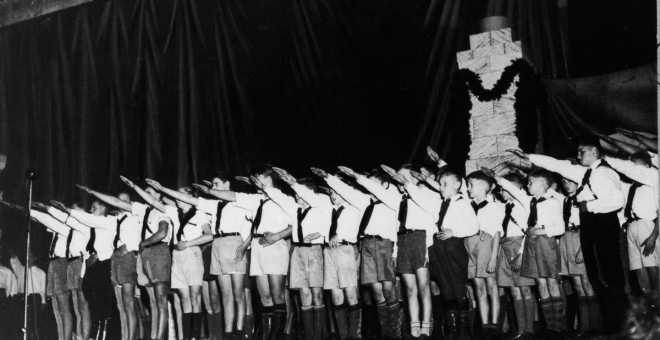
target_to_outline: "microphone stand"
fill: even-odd
[[[28,169],[26,173],[26,177],[28,189],[27,216],[26,230],[27,234],[24,279],[24,308],[23,333],[23,339],[27,340],[27,326],[28,304],[28,273],[30,269],[29,261],[30,257],[31,226],[32,194],[33,181],[37,180],[39,176],[39,172],[35,169]]]

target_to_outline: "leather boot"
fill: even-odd
[[[271,312],[267,313],[262,313],[261,322],[261,329],[258,338],[260,340],[270,340],[273,326],[273,322],[274,314]]]
[[[457,339],[459,334],[458,331],[458,321],[459,323],[458,315],[458,311],[454,310],[450,310],[446,312],[444,319],[445,329],[445,334],[442,340],[453,340]]]
[[[460,340],[465,340],[472,339],[472,336],[470,332],[469,313],[468,311],[463,310],[456,313],[458,314],[457,319],[458,317],[458,331],[459,335],[457,339]]]

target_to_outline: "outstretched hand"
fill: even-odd
[[[289,173],[285,170],[281,168],[277,167],[273,167],[273,170],[278,174],[279,178],[283,180],[286,184],[292,185],[295,183],[296,179]]]
[[[251,180],[258,189],[262,190],[265,188],[265,184],[256,176],[251,176],[250,178]]]
[[[326,178],[328,177],[328,173],[326,171],[319,168],[313,167],[311,167],[311,172],[317,176],[325,179]]]
[[[508,152],[514,155],[519,158],[526,160],[530,159],[529,158],[529,155],[525,153],[518,149],[509,149],[505,151]]]
[[[0,200],[0,204],[1,204],[7,207],[21,211],[25,211],[25,208],[21,206],[15,204],[2,200]]]
[[[123,176],[120,176],[120,178],[125,184],[131,188],[135,188],[135,184],[130,180],[127,178]]]
[[[31,206],[33,210],[34,209],[39,211],[46,212],[48,208],[49,207],[45,204],[40,202],[32,202]]]
[[[488,176],[492,178],[497,178],[497,176],[495,172],[491,169],[486,167],[481,167],[481,171]]]
[[[426,182],[428,179],[429,178],[425,175],[419,172],[413,171],[411,170],[410,172],[412,177],[421,182]]]
[[[393,177],[398,173],[392,168],[386,165],[381,164],[380,166],[381,168],[388,176]]]
[[[209,188],[212,188],[213,187],[213,183],[211,181],[207,180],[202,180],[202,183]]]
[[[208,188],[207,186],[197,183],[193,183],[192,185],[199,190],[205,194],[209,194],[210,192],[209,186]]]
[[[75,184],[76,187],[81,190],[89,194],[92,191],[87,187],[79,184]]]
[[[436,151],[431,148],[431,146],[427,146],[426,150],[427,152],[428,157],[435,163],[439,163],[442,161]]]
[[[146,179],[146,183],[150,186],[154,188],[155,190],[159,191],[159,192],[163,190],[163,186],[158,182],[152,179]]]
[[[352,178],[357,178],[357,176],[358,176],[356,172],[350,168],[345,166],[339,166],[338,169],[339,171]]]
[[[236,176],[235,179],[241,182],[251,185],[253,184],[249,177],[243,176]]]
[[[52,206],[57,209],[62,211],[69,212],[70,210],[70,208],[68,208],[61,202],[55,200],[51,200],[50,202],[51,206]]]

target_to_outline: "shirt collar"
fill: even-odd
[[[601,164],[602,160],[603,159],[599,159],[597,160],[588,167],[591,169],[595,169]]]

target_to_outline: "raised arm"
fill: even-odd
[[[72,210],[70,214],[74,218],[83,224],[87,225],[88,227],[115,231],[116,229],[117,220],[115,217],[107,216],[98,216],[91,214],[78,210]]]
[[[127,178],[121,175],[120,178],[125,184],[131,188],[146,202],[150,205],[158,210],[163,213],[166,213],[165,205],[156,199],[131,181]]]
[[[81,223],[76,219],[70,216],[73,209],[64,207],[64,205],[58,202],[53,201],[53,207],[48,208],[47,212],[54,217],[59,221],[65,224],[69,227],[82,233],[89,236],[90,231],[89,227]]]
[[[236,192],[229,190],[220,190],[212,189],[204,185],[196,183],[192,185],[204,193],[225,201],[232,202],[236,202]]]
[[[657,190],[658,186],[658,170],[655,168],[648,168],[644,166],[636,164],[630,161],[620,159],[611,157],[606,157],[606,161],[617,171],[642,184],[650,186]]]
[[[558,160],[554,158],[548,156],[532,154],[528,156],[531,163],[539,167],[544,168],[550,171],[558,173],[564,177],[569,179],[577,183],[581,183],[587,168],[579,165],[573,165],[570,161],[562,160]]]
[[[98,192],[81,185],[76,184],[76,187],[97,198],[101,201],[107,204],[127,212],[131,212],[132,207],[130,203],[122,201],[116,197]]]
[[[398,210],[401,199],[401,195],[392,191],[390,191],[384,188],[379,184],[365,176],[361,175],[357,177],[357,182],[370,192],[392,210]]]
[[[406,191],[410,196],[413,202],[419,206],[423,210],[429,214],[437,218],[439,214],[440,207],[441,203],[441,198],[439,194],[431,191],[432,195],[425,192],[417,186],[411,183],[407,183],[404,187]]]
[[[508,192],[516,200],[517,200],[528,212],[530,208],[531,196],[529,196],[525,190],[519,188],[509,181],[502,177],[496,174],[493,170],[488,168],[482,167],[481,170],[487,175],[495,179],[498,185],[500,185],[502,189]]]
[[[297,210],[300,205],[296,202],[294,198],[288,196],[278,189],[274,188],[265,188],[264,190],[267,196],[281,208],[292,220],[297,221]]]
[[[351,205],[361,210],[366,208],[370,203],[369,196],[361,192],[357,189],[349,185],[342,181],[339,177],[332,175],[327,175],[326,180],[327,184],[339,195]]]
[[[168,196],[172,197],[174,199],[197,207],[198,202],[198,198],[186,193],[164,187],[158,182],[154,180],[150,179],[146,179],[147,184],[152,187],[156,190],[163,193]]]
[[[50,230],[58,234],[63,236],[67,236],[70,230],[70,228],[63,223],[59,221],[49,214],[33,209],[31,212],[31,216],[40,223]]]

